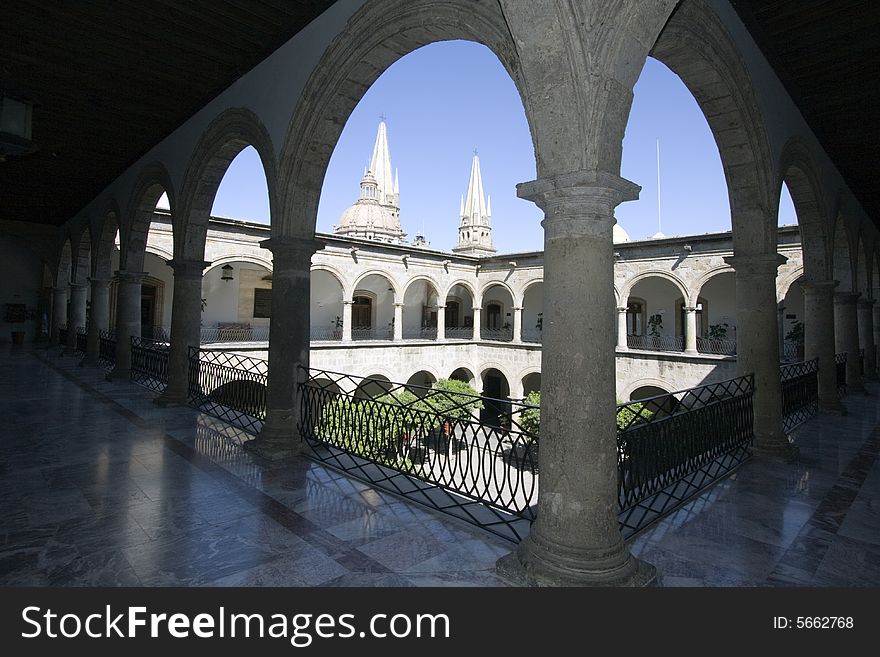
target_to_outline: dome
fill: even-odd
[[[629,242],[630,238],[627,232],[616,222],[613,226],[613,244]]]
[[[342,213],[338,223],[334,228],[334,233],[342,235],[382,239],[387,238],[395,240],[402,239],[404,235],[401,229],[398,216],[393,207],[382,205],[375,201],[361,199]]]

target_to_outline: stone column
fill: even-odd
[[[481,312],[482,308],[474,306],[473,311],[473,340],[477,341],[481,339]]]
[[[403,315],[404,303],[396,302],[394,304],[394,316],[393,339],[395,341],[402,341]]]
[[[130,380],[131,366],[131,337],[141,337],[141,309],[142,281],[146,273],[142,272],[116,271],[116,276],[118,280],[116,311],[116,346],[115,353],[116,361],[113,370],[107,375],[108,380]]]
[[[60,337],[59,330],[67,323],[67,303],[69,291],[68,286],[53,288],[52,332],[51,345],[60,345]]]
[[[847,411],[838,397],[836,375],[833,296],[837,281],[804,282],[804,344],[805,360],[818,359],[818,390],[820,409],[826,412],[843,414]]]
[[[522,342],[522,307],[513,307],[513,331],[512,342],[518,343]]]
[[[298,383],[303,381],[309,366],[309,313],[303,311],[310,308],[310,270],[311,258],[320,245],[315,240],[290,237],[277,237],[260,243],[261,247],[271,250],[273,257],[273,287],[268,361],[266,418],[259,437],[244,444],[245,448],[265,458],[275,460],[299,454],[302,448],[302,438],[296,428],[300,418],[300,399]],[[348,340],[351,335],[351,302],[346,302],[344,308],[348,309],[344,327],[348,327]]]
[[[617,307],[617,345],[616,347],[618,351],[624,351],[628,350],[627,329],[627,307]]]
[[[445,306],[441,305],[437,305],[437,332],[436,341],[445,341]]]
[[[88,365],[95,365],[99,362],[100,350],[100,331],[106,331],[109,327],[109,289],[110,279],[90,278],[91,292],[91,309],[88,327],[86,355],[81,364]]]
[[[859,337],[857,315],[857,301],[860,294],[852,292],[836,292],[834,296],[835,340],[835,346],[837,353],[847,353],[846,374],[847,393],[863,392],[864,388],[859,371]]]
[[[67,355],[75,353],[76,348],[78,329],[86,327],[86,312],[88,293],[88,286],[84,284],[70,284],[70,300],[67,325],[68,329],[67,343],[63,353]]]
[[[614,207],[623,200],[636,198],[639,187],[617,176],[582,172],[518,185],[518,196],[534,200],[544,212],[544,306],[540,468],[541,486],[537,502],[537,518],[516,551],[498,561],[498,573],[515,582],[533,585],[644,585],[654,579],[654,568],[632,557],[624,543],[618,525],[618,457],[615,415],[615,342],[612,232]]]
[[[777,326],[780,361],[785,359],[785,346],[784,315],[785,307],[780,302],[777,306]]]
[[[354,303],[353,300],[343,300],[343,316],[342,339],[343,342],[352,342],[352,308]]]
[[[787,260],[776,253],[763,254],[735,255],[724,260],[735,269],[736,283],[737,332],[737,375],[754,374],[753,410],[754,414],[754,450],[760,455],[790,459],[797,451],[783,430],[783,419],[779,361],[778,317],[776,295],[776,276],[778,266]]]
[[[867,380],[877,380],[875,357],[874,326],[873,325],[873,307],[876,301],[867,299],[859,299],[858,305],[859,343],[861,349],[864,349],[864,378]]]
[[[698,354],[697,341],[697,307],[685,307],[685,353],[696,355]]]
[[[199,347],[201,335],[201,302],[203,271],[211,263],[200,260],[173,259],[167,263],[174,270],[170,347],[168,357],[168,381],[164,390],[154,402],[161,406],[173,406],[186,405],[188,401],[190,347]]]
[[[875,372],[880,370],[880,349],[878,349],[878,345],[880,345],[880,304],[874,304],[873,311],[873,326],[874,334],[875,356]]]

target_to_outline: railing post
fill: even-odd
[[[627,329],[627,307],[623,306],[621,307],[617,307],[617,343],[616,347],[618,351],[624,351],[628,350]]]
[[[273,289],[269,339],[267,385],[266,417],[259,437],[245,444],[246,448],[265,458],[275,460],[299,454],[302,448],[302,441],[296,427],[300,417],[299,368],[308,370],[310,346],[309,335],[310,320],[308,312],[302,312],[310,307],[310,259],[320,245],[313,239],[290,237],[276,237],[260,243],[261,247],[271,250],[273,257]],[[346,304],[349,310],[344,326],[350,341],[351,337],[350,305]]]
[[[203,270],[211,264],[201,260],[174,259],[168,263],[174,271],[174,288],[172,304],[172,315],[170,348],[168,356],[168,382],[166,388],[154,402],[161,406],[171,406],[186,405],[188,401],[189,359],[189,347],[200,347],[201,299]]]
[[[833,296],[837,281],[808,281],[803,284],[804,296],[804,344],[805,360],[809,361],[814,359],[818,361],[817,383],[820,409],[825,412],[840,414],[846,413],[846,408],[839,400],[837,384]]]
[[[88,324],[87,345],[85,357],[81,364],[93,366],[97,365],[100,357],[100,332],[109,329],[109,279],[90,278],[91,292],[91,301],[90,316]]]
[[[116,361],[113,369],[107,376],[108,380],[129,380],[131,375],[131,337],[140,337],[141,331],[141,305],[142,281],[146,273],[120,270],[115,273],[119,281],[117,293],[116,316]]]
[[[754,405],[755,452],[763,455],[788,459],[796,455],[796,448],[789,440],[783,427],[782,400],[779,363],[778,317],[776,295],[776,278],[778,266],[787,260],[776,253],[761,254],[734,255],[724,260],[734,268],[736,277],[737,339],[737,373],[741,376],[753,373],[755,382]]]
[[[618,523],[618,455],[615,416],[615,345],[612,235],[615,208],[621,201],[637,199],[638,187],[614,174],[578,172],[518,185],[518,196],[532,200],[544,211],[544,309],[542,362],[541,442],[539,462],[541,480],[535,523],[515,552],[499,560],[497,568],[502,575],[520,583],[546,585],[644,585],[654,579],[654,568],[634,558],[624,544]],[[592,300],[589,304],[570,303],[574,296]]]

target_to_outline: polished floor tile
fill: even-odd
[[[5,419],[0,456],[0,584],[54,586],[505,586],[494,572],[494,562],[514,545],[468,524],[374,488],[306,458],[268,464],[255,459],[241,448],[250,435],[190,408],[160,408],[151,402],[154,395],[131,383],[106,383],[100,370],[76,367],[75,360],[44,349],[7,348],[0,356],[0,412]],[[796,431],[801,458],[786,464],[756,458],[630,541],[632,553],[656,566],[663,586],[880,586],[880,472],[876,460],[880,439],[880,397],[858,395],[846,398],[847,417],[817,416]]]

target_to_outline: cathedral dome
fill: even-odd
[[[629,242],[630,238],[627,232],[616,222],[613,226],[613,244]]]
[[[343,231],[363,237],[368,233],[375,233],[379,235],[397,236],[400,232],[399,219],[393,207],[381,205],[376,201],[361,199],[343,212],[337,225],[337,232]]]

